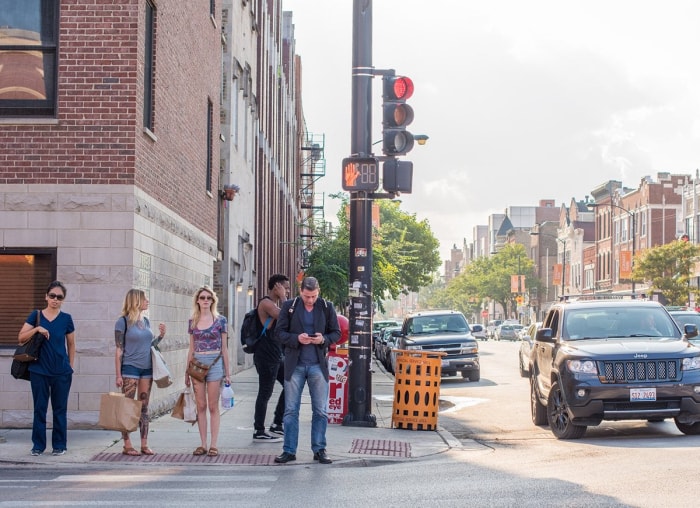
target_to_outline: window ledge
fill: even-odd
[[[157,142],[157,136],[149,129],[145,127],[143,129],[144,134],[145,134],[155,142]]]
[[[55,118],[39,118],[33,117],[21,118],[23,117],[4,118],[0,117],[0,124],[5,125],[59,125],[59,120]]]

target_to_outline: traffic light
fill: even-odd
[[[384,75],[383,80],[383,153],[388,156],[404,155],[413,148],[414,142],[413,135],[409,132],[405,128],[413,121],[414,115],[412,107],[405,102],[413,95],[414,87],[412,80],[404,76],[394,76]]]

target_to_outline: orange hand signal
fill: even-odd
[[[361,175],[355,163],[351,162],[345,165],[344,172],[345,187],[351,188],[355,186],[357,178]]]

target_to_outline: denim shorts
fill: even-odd
[[[142,378],[147,379],[151,379],[153,376],[152,368],[144,369],[139,368],[129,365],[122,365],[121,372],[123,378],[131,378],[140,379]]]
[[[223,357],[220,357],[215,364],[211,366],[207,373],[205,380],[207,382],[220,381],[224,376],[223,361]],[[195,359],[207,365],[211,365],[212,361],[219,355],[217,354],[209,354],[195,353],[194,356]]]

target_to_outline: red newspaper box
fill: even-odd
[[[347,343],[349,335],[349,320],[344,316],[338,314],[338,320],[341,332],[341,338],[336,344],[332,344],[329,349],[328,360],[329,378],[329,394],[327,404],[327,413],[328,423],[337,424],[342,424],[344,418],[348,411],[348,352]]]

